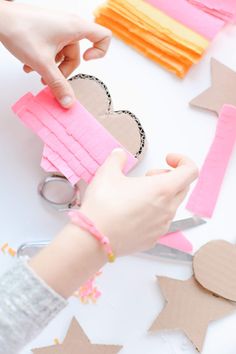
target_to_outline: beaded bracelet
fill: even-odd
[[[72,223],[80,227],[84,230],[89,232],[95,239],[101,243],[107,255],[109,263],[110,262],[114,262],[116,258],[114,253],[113,253],[109,239],[105,236],[100,233],[95,226],[91,220],[87,218],[84,214],[77,210],[75,211],[70,211],[68,214]]]

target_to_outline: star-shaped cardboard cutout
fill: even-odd
[[[190,102],[191,105],[197,107],[212,111],[218,114],[222,108],[224,104],[228,104],[236,106],[236,72],[235,72],[215,59],[212,58],[211,63],[211,72],[212,80],[211,87],[206,90]]]
[[[219,319],[224,316],[229,314],[235,310],[235,306],[231,303],[223,298],[217,297],[204,288],[192,277],[186,281],[177,280],[165,277],[158,277],[160,286],[167,303],[165,307],[151,326],[150,331],[155,331],[167,329],[170,330],[182,330],[192,342],[198,351],[202,350],[203,345],[209,322],[215,320]]]
[[[92,344],[74,317],[65,338],[62,344],[59,344],[47,347],[35,349],[31,350],[33,354],[117,354],[123,347],[116,345],[106,345]]]

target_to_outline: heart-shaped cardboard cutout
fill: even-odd
[[[199,249],[199,250],[195,255],[193,261],[193,268],[195,277],[197,280],[203,287],[217,295],[232,301],[236,301],[236,246],[226,241],[222,240],[216,240],[208,243]]]
[[[133,155],[140,160],[142,157],[145,150],[145,133],[137,117],[132,113],[126,110],[114,111],[111,96],[105,84],[100,80],[92,75],[80,74],[73,77],[69,80],[77,98],[80,102],[103,126]]]

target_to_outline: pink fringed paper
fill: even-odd
[[[184,252],[189,253],[191,253],[193,249],[192,245],[188,239],[180,232],[174,232],[176,233],[172,233],[162,236],[158,241],[158,243],[167,246],[171,248],[177,249]]]
[[[207,13],[208,13],[227,22],[235,22],[236,18],[236,1],[234,0],[188,0],[188,1]]]
[[[200,175],[196,186],[191,195],[186,208],[197,215],[205,217],[212,217],[223,180],[236,139],[236,107],[228,105],[224,105],[220,113],[216,131],[215,137],[205,161],[200,173]]]
[[[164,12],[171,17],[204,37],[211,40],[215,37],[217,33],[221,30],[224,25],[224,21],[218,18],[214,17],[198,8],[194,6],[185,0],[145,0],[149,3]]]
[[[67,110],[63,109],[52,95],[47,87],[35,97],[30,93],[26,94],[13,106],[13,110],[20,118],[25,125],[33,130],[42,140],[46,144],[43,153],[43,157],[41,165],[46,171],[60,171],[73,185],[81,179],[89,183],[95,174],[100,165],[102,165],[113,149],[123,147],[78,101],[74,105],[71,109]],[[124,172],[126,173],[136,165],[137,159],[127,151],[127,161]]]

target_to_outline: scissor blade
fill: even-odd
[[[185,219],[175,221],[171,223],[169,230],[167,234],[175,232],[182,231],[196,227],[202,225],[206,223],[206,220],[203,219],[197,216],[193,216]]]
[[[192,260],[193,256],[191,254],[183,252],[179,250],[171,248],[167,246],[159,244],[158,243],[155,247],[147,251],[143,252],[143,254],[145,254],[149,256],[153,256],[153,257],[165,260],[179,261],[188,262],[192,262]]]

